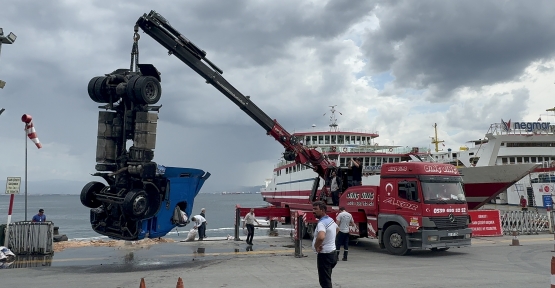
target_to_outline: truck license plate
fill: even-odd
[[[448,236],[458,236],[458,232],[448,232]]]

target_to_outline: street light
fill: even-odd
[[[3,28],[0,28],[0,53],[2,44],[12,44],[16,41],[17,37],[14,33],[10,32],[7,36],[4,36]],[[5,81],[0,80],[0,89],[3,89],[6,83]]]

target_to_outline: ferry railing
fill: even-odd
[[[39,222],[22,221],[18,222],[15,222],[9,225],[9,234],[5,236],[8,237],[8,248],[15,254],[21,255],[22,254],[39,254],[44,255],[53,253],[53,237],[54,223],[50,221],[44,222]]]

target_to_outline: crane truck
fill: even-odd
[[[415,162],[384,164],[382,168],[380,186],[358,186],[346,187],[340,198],[340,206],[344,206],[352,215],[357,225],[351,228],[350,234],[354,237],[368,237],[377,239],[380,247],[395,255],[403,255],[414,249],[446,250],[452,247],[471,246],[470,218],[467,212],[468,208],[464,194],[462,178],[455,166],[446,164]],[[284,224],[290,224],[293,212],[303,214],[305,229],[303,234],[311,236],[316,221],[312,213],[312,202],[318,200],[329,201],[329,189],[326,184],[318,191],[319,181],[329,179],[332,171],[337,171],[341,177],[348,177],[351,171],[338,167],[317,150],[306,147],[298,138],[292,135],[274,119],[267,115],[246,96],[224,79],[222,70],[206,58],[206,53],[178,31],[161,15],[154,10],[138,19],[135,25],[168,50],[168,55],[174,55],[202,77],[209,84],[213,86],[248,115],[285,148],[283,155],[284,159],[309,167],[319,176],[315,178],[310,199],[305,203],[281,203],[281,207],[256,208],[255,212],[259,216],[267,216],[273,220],[278,220]],[[334,218],[339,207],[334,206],[329,214]],[[241,208],[240,216],[246,215],[248,208]]]

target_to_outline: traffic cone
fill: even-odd
[[[512,243],[511,242],[510,246],[522,246],[519,244],[519,240],[518,238],[516,229],[513,229],[513,233],[512,231],[513,236]]]
[[[145,282],[143,277],[142,279],[141,277],[140,287],[138,288],[146,288]]]
[[[176,285],[176,288],[184,288],[184,285],[181,277],[179,277]]]

